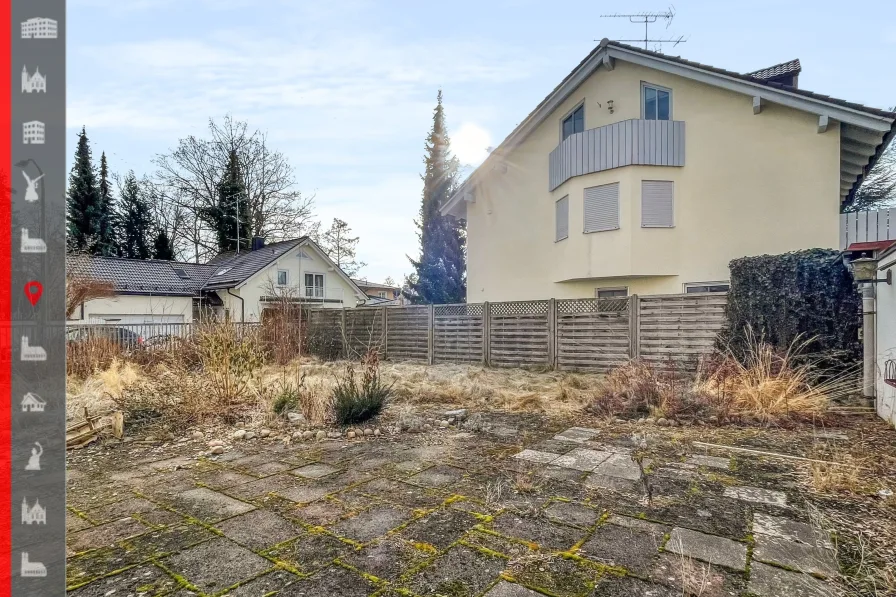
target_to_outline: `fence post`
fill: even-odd
[[[482,321],[482,337],[483,341],[482,352],[482,364],[485,368],[489,366],[490,338],[490,303],[486,300],[483,304]]]
[[[340,330],[342,338],[342,357],[347,360],[349,353],[349,342],[348,335],[346,332],[346,318],[345,307],[342,307],[341,312],[340,326],[341,328]]]
[[[382,309],[382,351],[384,360],[388,358],[388,320],[386,307],[384,306]]]
[[[548,362],[549,366],[552,370],[556,368],[557,357],[556,353],[557,341],[557,327],[556,323],[557,317],[556,298],[550,298],[548,305],[548,318],[547,322],[548,338]]]
[[[629,355],[631,359],[637,359],[640,355],[640,327],[639,323],[640,315],[640,299],[636,293],[629,297]]]
[[[428,307],[428,362],[430,365],[434,364],[434,314],[434,305],[430,304]]]

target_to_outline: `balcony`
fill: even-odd
[[[278,293],[274,296],[264,295],[260,297],[260,301],[264,303],[307,303],[311,302],[320,303],[342,303],[344,298],[344,289],[337,287],[307,286],[288,287],[278,287]]]
[[[566,138],[549,154],[549,190],[552,191],[573,177],[631,165],[685,166],[685,123],[681,121],[642,120],[632,119],[577,133]]]

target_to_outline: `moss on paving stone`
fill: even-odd
[[[311,574],[322,568],[329,566],[334,560],[354,550],[353,546],[327,533],[313,533],[307,531],[295,539],[279,545],[263,553],[268,557],[302,574]]]
[[[526,556],[510,561],[504,578],[554,597],[582,597],[590,592],[604,572],[599,569],[584,565],[575,559],[551,555],[540,554],[531,556]]]
[[[462,545],[456,545],[411,576],[402,582],[400,586],[420,595],[443,595],[447,597],[476,597],[497,580],[506,563],[505,559],[489,555]]]
[[[361,572],[383,580],[391,581],[395,580],[407,570],[418,566],[431,557],[435,552],[435,548],[421,544],[416,545],[397,537],[388,537],[357,550],[349,550],[339,557],[339,562],[349,565]]]
[[[439,550],[446,548],[463,535],[478,522],[476,517],[468,513],[450,508],[443,508],[432,512],[410,524],[400,532],[401,536],[412,542],[420,542],[435,546]]]

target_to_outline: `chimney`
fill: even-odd
[[[265,244],[265,240],[264,237],[258,236],[253,236],[251,246],[251,250],[254,251],[264,248]]]

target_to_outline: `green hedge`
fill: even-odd
[[[861,298],[851,273],[845,265],[840,252],[833,250],[812,249],[783,254],[741,258],[729,262],[731,286],[726,309],[727,326],[720,336],[720,343],[741,355],[747,347],[747,330],[751,328],[755,334],[778,348],[787,349],[796,340],[813,340],[806,348],[813,358],[819,359],[821,365],[839,370],[847,369],[861,360],[862,348],[858,335],[861,324]]]

